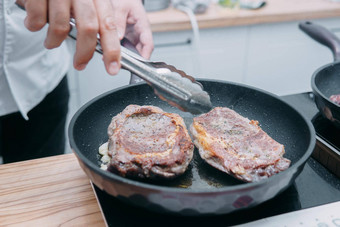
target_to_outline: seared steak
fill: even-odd
[[[228,108],[216,107],[208,113],[202,115],[194,118],[193,123],[190,129],[193,135],[195,145],[198,147],[200,156],[210,165],[235,177],[243,181],[249,182],[258,181],[262,179],[267,178],[275,174],[288,168],[290,164],[290,160],[283,158],[284,150],[284,146],[280,144],[273,139],[260,128],[257,121],[246,119],[234,111]]]
[[[122,176],[154,179],[161,178],[173,178],[185,172],[193,156],[194,147],[183,120],[178,114],[164,112],[162,109],[152,106],[147,106],[129,105],[119,114],[113,118],[108,128],[109,143],[108,146],[108,153],[111,158],[108,168],[109,171],[116,173]]]

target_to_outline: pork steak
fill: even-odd
[[[257,121],[246,119],[231,109],[223,107],[217,107],[207,113],[194,118],[190,129],[193,136],[195,145],[198,147],[200,156],[210,165],[239,179],[246,182],[252,182],[267,178],[288,168],[291,161],[283,157],[284,152],[284,146],[273,139],[260,128]]]
[[[192,142],[185,125],[184,121],[178,114],[165,112],[160,108],[153,106],[147,106],[129,105],[119,114],[113,117],[108,129],[108,134],[109,138],[108,145],[108,155],[112,158],[108,166],[108,171],[116,173],[122,176],[153,179],[168,178],[173,178],[184,173],[193,157],[194,144]]]

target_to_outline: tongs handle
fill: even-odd
[[[126,69],[144,80],[153,88],[155,93],[162,99],[166,101],[170,104],[184,111],[188,111],[195,114],[208,112],[212,107],[208,93],[203,90],[203,86],[191,77],[187,75],[182,71],[178,70],[174,67],[161,62],[152,62],[145,59],[124,47],[121,45],[121,62],[122,68]],[[76,25],[74,19],[70,20],[71,29],[69,35],[71,38],[76,39],[77,35]],[[98,34],[96,50],[97,53],[104,54],[100,43],[100,38]]]
[[[188,111],[194,113],[202,113],[210,110],[212,105],[211,106],[209,95],[202,90],[202,85],[194,80],[192,77],[187,76],[183,76],[172,66],[167,65],[163,63],[155,63],[147,60],[136,54],[125,47],[121,46],[121,63],[122,67],[146,81],[155,91],[158,96],[168,102],[184,111]],[[71,29],[69,33],[69,36],[76,40],[77,31],[74,19],[70,20]],[[96,52],[103,54],[99,34],[96,48]],[[193,96],[199,97],[201,99],[197,102]],[[204,101],[202,106],[201,100]]]

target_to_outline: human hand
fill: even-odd
[[[154,47],[151,29],[141,0],[126,0],[122,1],[118,0],[111,0],[113,6],[117,30],[120,40],[125,37],[135,46],[137,50],[144,58],[149,59]]]
[[[138,40],[143,40],[134,43],[139,50],[147,57],[151,54],[153,47],[151,32],[147,21],[146,14],[140,0],[126,0],[119,4],[117,0],[115,5],[109,0],[85,0],[81,1],[77,0],[17,0],[17,3],[25,8],[27,12],[27,16],[25,20],[25,26],[31,31],[37,31],[43,28],[49,22],[48,32],[44,44],[46,48],[50,49],[58,47],[67,38],[70,28],[69,21],[71,17],[75,18],[78,33],[77,38],[76,51],[74,57],[74,67],[79,70],[84,69],[92,57],[97,43],[97,34],[100,33],[101,44],[103,51],[103,59],[107,72],[112,75],[117,74],[120,67],[120,44],[119,40],[124,37],[118,34],[118,25],[123,30],[119,30],[123,33],[125,28],[122,24],[136,25],[137,32],[132,34],[137,34]],[[128,12],[125,21],[117,15],[117,9],[122,9]],[[139,29],[144,29],[148,31],[140,31]],[[124,14],[119,15],[124,17]],[[128,19],[133,18],[134,20]]]

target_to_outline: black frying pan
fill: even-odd
[[[316,105],[323,116],[330,120],[332,124],[340,128],[340,106],[329,99],[330,95],[340,94],[340,40],[331,32],[325,28],[319,25],[315,24],[311,22],[303,22],[299,24],[300,29],[312,38],[322,44],[330,48],[333,54],[334,58],[334,62],[323,66],[314,72],[311,82],[312,88],[315,98]]]
[[[291,166],[286,170],[265,180],[255,183],[243,183],[221,172],[206,164],[199,156],[196,149],[194,158],[185,174],[171,181],[145,182],[124,178],[109,172],[101,170],[99,166],[98,147],[108,141],[107,129],[112,117],[119,113],[129,104],[148,105],[158,106],[166,111],[180,114],[185,120],[188,127],[191,122],[193,115],[182,112],[162,101],[154,94],[152,88],[145,84],[129,85],[106,93],[93,99],[78,110],[72,119],[69,126],[69,138],[71,147],[76,155],[81,166],[93,183],[106,192],[126,202],[147,208],[153,211],[184,215],[219,214],[225,214],[237,210],[252,207],[270,199],[287,188],[294,180],[302,170],[306,161],[312,153],[315,143],[315,134],[314,129],[310,122],[292,107],[278,97],[264,91],[234,83],[212,80],[199,80],[203,85],[206,91],[210,93],[212,104],[216,106],[223,106],[231,108],[247,118],[258,120],[265,131],[276,140],[285,145],[286,152],[285,156],[292,161]]]

